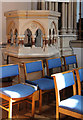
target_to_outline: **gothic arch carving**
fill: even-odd
[[[56,23],[53,21],[52,21],[51,26],[52,30],[53,28],[55,32],[57,35],[57,30]]]
[[[31,21],[29,22],[28,22],[21,27],[24,29],[21,30],[21,34],[25,34],[23,33],[27,30],[25,29],[30,29],[32,32],[32,34],[36,34],[34,33],[38,30],[36,29],[41,29],[42,33],[45,34],[45,30],[42,24],[36,21]]]
[[[8,33],[9,35],[11,28],[14,33],[15,28],[15,22],[13,21],[11,21],[9,25],[7,31],[7,35]]]

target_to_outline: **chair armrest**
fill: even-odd
[[[49,76],[46,75],[45,78],[53,79],[53,77]]]
[[[34,83],[34,82],[29,80],[25,80],[25,84],[27,85],[27,84],[33,87],[34,87],[35,90],[38,90],[38,84]]]

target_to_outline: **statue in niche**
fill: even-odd
[[[50,46],[51,42],[51,29],[49,29],[49,43],[48,43]]]
[[[25,32],[25,38],[24,43],[25,47],[32,47],[32,40],[31,35],[32,37],[32,31],[31,33],[30,29],[27,29]]]
[[[14,31],[10,30],[10,38],[11,44],[12,46],[14,42],[13,39],[13,32]]]
[[[36,32],[36,33],[35,46],[38,47],[43,47],[43,41],[42,36],[42,32],[39,28]]]
[[[16,28],[15,33],[15,42],[16,46],[18,46],[18,42],[16,41],[18,41],[17,36],[18,38],[18,32]]]

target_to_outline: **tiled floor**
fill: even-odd
[[[24,120],[56,120],[55,117],[56,117],[55,114],[55,95],[50,93],[51,94],[44,94],[43,97],[43,103],[41,115],[39,112],[38,107],[38,102],[36,102],[36,104],[35,115],[33,119],[31,116],[31,105],[25,102],[21,103],[20,106],[20,110],[18,111],[17,107],[18,109],[17,105],[14,105],[13,108],[13,120],[21,120],[19,119]],[[60,114],[60,119],[67,120],[74,120],[74,118],[70,117]],[[2,116],[3,120],[7,120],[7,112],[4,110],[2,110]],[[3,86],[7,86],[12,84],[12,82],[9,83],[5,82],[1,85]]]

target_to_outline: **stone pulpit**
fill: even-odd
[[[60,56],[58,47],[59,45],[58,28],[58,18],[60,17],[60,13],[55,11],[43,10],[21,10],[17,11],[17,10],[15,11],[11,11],[5,12],[6,22],[6,27],[7,43],[6,52],[5,50],[6,55],[10,57],[11,60],[9,61],[16,63],[14,62],[24,61],[29,59],[30,60],[39,59],[43,59],[54,56]]]

